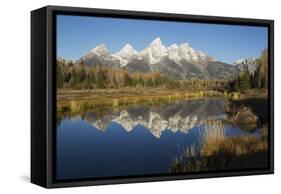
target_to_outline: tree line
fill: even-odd
[[[110,67],[106,65],[99,65],[92,67],[85,66],[82,60],[79,64],[75,64],[71,61],[57,60],[57,66],[56,70],[57,80],[57,88],[64,89],[93,89],[112,88],[135,87],[152,88],[175,89],[206,89],[223,90],[229,85],[229,81],[225,80],[175,80],[171,79],[167,76],[161,74],[157,72],[130,72],[126,69],[114,67]]]
[[[240,91],[255,88],[267,88],[268,82],[268,52],[266,48],[262,53],[261,57],[257,61],[257,68],[253,74],[250,73],[247,67],[237,76],[237,78],[231,81],[225,80],[198,80],[194,79],[190,80],[175,80],[157,72],[130,72],[124,68],[110,67],[106,65],[98,65],[93,67],[85,66],[83,60],[75,64],[71,61],[67,61],[58,59],[56,71],[57,79],[57,88],[62,89],[93,89],[116,88],[116,89],[126,87],[160,88],[167,89],[202,89],[226,91]]]
[[[251,74],[249,71],[248,67],[244,67],[246,68],[237,76],[238,77],[231,82],[230,83],[230,89],[234,91],[240,91],[257,88],[256,89],[268,88],[268,51],[269,50],[265,49],[257,60],[257,67],[255,71]]]

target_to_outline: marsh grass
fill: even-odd
[[[202,146],[202,147],[199,153],[190,152],[190,148],[188,148],[177,157],[174,159],[170,168],[170,171],[176,173],[187,173],[207,171],[225,170],[229,170],[266,167],[267,166],[268,136],[268,130],[266,126],[261,128],[261,133],[260,137],[255,136],[251,135],[249,136],[227,137],[223,138],[220,136],[211,136],[215,138],[212,138],[209,136]]]
[[[90,109],[91,108],[96,108],[108,106],[109,107],[117,107],[126,105],[143,104],[149,104],[154,105],[152,104],[167,103],[172,102],[177,100],[187,98],[192,99],[196,99],[200,97],[200,94],[196,95],[179,94],[175,93],[177,94],[173,94],[164,96],[157,96],[159,95],[151,96],[133,96],[111,97],[95,97],[94,99],[88,100],[79,100],[81,101],[75,100],[57,102],[57,111],[60,112],[64,112],[68,111],[75,112],[79,112],[86,108]]]
[[[247,99],[248,94],[251,98],[254,95],[253,92],[242,93],[236,92],[226,92],[207,90],[175,90],[144,88],[121,88],[119,89],[105,89],[83,90],[64,90],[58,89],[56,97],[57,97],[56,104],[58,113],[62,113],[67,112],[77,113],[82,111],[86,109],[98,108],[103,107],[119,107],[127,105],[136,104],[149,104],[151,105],[159,103],[168,103],[183,99],[201,99],[207,97],[217,97],[224,98],[237,101],[238,100]],[[254,93],[258,96],[256,97],[260,96],[259,93]]]
[[[205,97],[225,97],[224,93],[213,91],[174,91],[152,90],[142,90],[138,91],[134,90],[130,91],[123,89],[118,90],[114,90],[82,91],[59,91],[57,95],[57,110],[58,114],[67,112],[76,113],[82,112],[87,109],[91,109],[105,107],[109,107],[113,108],[120,107],[128,105],[139,105],[143,104],[152,105],[158,104],[169,103],[184,99],[187,100],[201,99]]]

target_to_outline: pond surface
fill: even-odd
[[[113,108],[108,107],[104,108],[89,110],[77,115],[71,116],[65,116],[59,121],[57,131],[57,179],[94,178],[119,176],[142,175],[169,173],[169,169],[173,160],[183,150],[194,145],[196,152],[200,151],[201,146],[208,137],[217,137],[255,135],[259,135],[259,129],[248,131],[224,121],[227,117],[226,108],[229,103],[226,99],[207,98],[198,100],[183,100],[170,103],[154,105],[133,105],[125,107]]]

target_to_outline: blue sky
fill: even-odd
[[[75,60],[79,58],[94,47],[100,44],[105,44],[112,54],[118,51],[127,43],[131,44],[138,52],[150,44],[156,37],[160,37],[162,42],[165,46],[169,46],[174,43],[179,45],[186,42],[192,47],[208,54],[223,62],[231,63],[242,57],[255,57],[259,56],[263,49],[267,47],[267,43],[268,35],[266,27],[245,26],[231,25],[221,25],[177,22],[142,20],[130,19],[104,18],[100,17],[77,16],[57,15],[57,55],[63,58]]]

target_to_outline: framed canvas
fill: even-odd
[[[273,84],[274,24],[272,20],[252,19],[127,11],[68,7],[48,6],[31,12],[31,182],[47,188],[77,186],[202,178],[265,174],[273,174],[273,99]]]

